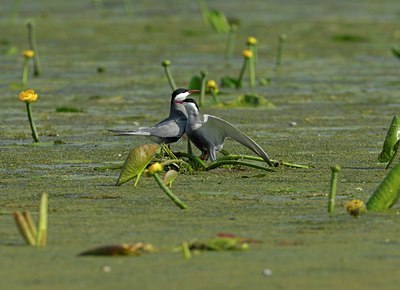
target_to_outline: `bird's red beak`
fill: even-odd
[[[201,91],[199,90],[189,90],[189,92],[190,94],[195,93],[197,93]]]

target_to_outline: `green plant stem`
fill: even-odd
[[[125,0],[123,1],[124,3],[124,10],[126,15],[128,16],[132,16],[133,14],[133,6],[131,0]]]
[[[233,24],[230,27],[228,34],[227,40],[227,44],[225,54],[225,58],[229,60],[232,58],[234,47],[236,37],[237,25]]]
[[[201,74],[201,88],[199,100],[199,107],[203,107],[202,106],[204,103],[206,87],[206,81],[207,73],[205,71],[201,71],[200,76]]]
[[[220,102],[218,95],[212,87],[211,89],[211,96],[212,94],[214,104],[219,104]]]
[[[37,246],[42,247],[46,246],[47,238],[48,218],[48,197],[46,193],[42,193],[40,202],[39,211],[39,218],[37,230],[36,243]]]
[[[35,246],[36,243],[35,238],[30,230],[29,226],[23,215],[19,212],[14,212],[13,215],[18,228],[22,236],[28,245]]]
[[[177,196],[173,194],[171,190],[167,187],[158,174],[159,173],[154,173],[153,176],[156,181],[160,187],[175,204],[182,209],[186,209],[187,207],[187,205],[180,200]]]
[[[249,59],[249,74],[250,84],[250,88],[254,88],[255,87],[256,77],[255,69],[256,64],[255,57],[255,46],[252,45],[253,56]]]
[[[262,166],[255,164],[241,161],[233,160],[216,160],[208,165],[206,169],[208,171],[224,165],[234,165],[245,166],[257,169],[261,169],[262,170],[275,172],[276,170],[275,168]]]
[[[165,72],[166,75],[170,86],[173,92],[174,91],[176,90],[176,85],[169,69],[169,66],[164,66]]]
[[[26,57],[24,60],[22,76],[22,89],[25,89],[27,85],[28,77],[29,61],[28,57],[27,59]]]
[[[276,65],[279,66],[281,64],[283,52],[283,48],[284,42],[286,38],[285,34],[281,34],[279,37],[278,43],[277,54],[276,61]]]
[[[34,55],[33,59],[34,65],[34,76],[40,76],[41,74],[41,68],[39,56],[36,39],[35,30],[33,23],[30,21],[28,21],[27,24],[29,41],[30,45],[30,49],[34,51]]]
[[[396,157],[398,153],[398,149],[400,144],[400,140],[398,141],[397,141],[393,147],[394,152],[386,167],[384,168],[387,169],[388,169],[395,159],[395,157]]]
[[[196,163],[201,167],[204,169],[207,169],[207,167],[206,163],[197,156],[190,154],[182,152],[178,152],[180,153],[177,155],[188,158]]]
[[[33,237],[36,237],[37,234],[36,227],[31,216],[29,211],[27,210],[26,210],[22,212],[22,214],[28,226],[30,232]]]
[[[243,64],[237,81],[237,88],[238,88],[242,87],[242,83],[245,71],[246,71],[247,65],[249,61],[249,59],[248,58],[244,58]]]
[[[32,136],[34,140],[34,142],[40,142],[39,139],[35,124],[33,119],[32,112],[31,103],[27,102],[26,105],[28,117],[32,133]]]
[[[204,0],[198,0],[198,3],[201,13],[204,24],[208,24],[209,22],[209,13],[207,5]]]
[[[171,159],[161,162],[160,163],[163,167],[167,165],[173,164],[176,163],[181,164],[188,168],[191,173],[193,170],[193,169],[190,165],[190,164],[185,161],[181,159]]]
[[[186,242],[182,242],[182,252],[185,259],[191,259],[192,256],[191,253],[188,242],[184,241]]]
[[[337,165],[331,167],[332,174],[330,187],[330,191],[328,203],[328,211],[329,213],[333,213],[334,211],[335,202],[336,192],[337,179],[338,173],[341,169],[339,165],[338,167]]]
[[[224,156],[219,158],[218,160],[235,160],[244,159],[257,161],[264,162],[266,161],[260,157],[256,156],[248,155],[226,155]],[[306,169],[310,168],[310,166],[297,164],[285,162],[284,161],[270,160],[273,163],[278,163],[281,165],[289,167],[298,168],[302,168]]]

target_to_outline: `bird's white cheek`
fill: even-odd
[[[175,100],[179,101],[183,101],[184,100],[189,96],[189,92],[184,92],[186,93],[181,93],[176,96],[175,99]]]

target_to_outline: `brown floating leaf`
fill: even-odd
[[[154,253],[154,248],[152,244],[139,242],[134,244],[124,244],[110,245],[102,246],[85,251],[79,254],[79,256],[124,256],[133,255],[138,256],[144,253]]]
[[[133,148],[125,161],[124,165],[123,165],[116,185],[120,185],[127,182],[132,179],[136,177],[135,184],[136,185],[141,175],[148,164],[152,159],[159,147],[159,144],[145,144],[140,146]]]

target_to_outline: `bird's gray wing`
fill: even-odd
[[[139,128],[140,129],[126,131],[114,130],[108,130],[111,132],[116,133],[119,135],[133,135],[150,136],[154,136],[162,138],[171,138],[175,137],[179,138],[183,135],[185,131],[186,121],[181,119],[175,120],[168,119],[164,121],[157,124],[156,126]]]
[[[229,138],[234,140],[240,143],[248,148],[265,160],[268,165],[273,166],[266,152],[253,140],[234,126],[228,122],[224,120],[214,116],[210,115],[204,115],[205,126],[204,128],[212,141],[213,141],[215,146],[222,148],[225,138]]]

